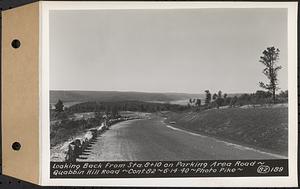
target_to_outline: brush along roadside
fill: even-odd
[[[58,161],[69,162],[75,162],[80,155],[84,152],[97,137],[98,136],[102,134],[107,130],[113,125],[119,122],[124,121],[136,119],[138,119],[141,117],[132,117],[130,118],[123,118],[111,119],[107,121],[102,123],[101,125],[90,129],[86,131],[83,135],[79,136],[78,136],[74,139],[68,141],[62,144],[55,152],[51,153],[51,161],[60,162]]]

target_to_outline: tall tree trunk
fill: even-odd
[[[276,102],[275,89],[273,89],[272,94],[273,100],[273,104],[277,103]]]

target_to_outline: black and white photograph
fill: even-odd
[[[23,181],[43,186],[70,187],[247,187],[298,187],[298,104],[298,30],[298,2],[180,1],[36,1],[28,4],[4,7],[2,14],[2,104],[2,174],[8,177],[9,187],[15,177],[23,187]]]
[[[207,9],[125,10],[54,10],[49,12],[50,70],[50,153],[52,162],[151,161],[277,159],[288,159],[288,63],[287,8],[245,8],[241,9],[219,8]]]
[[[255,187],[294,186],[297,181],[297,40],[297,3],[186,2],[42,2],[41,7],[41,42],[42,120],[41,140],[42,144],[42,181],[45,185],[90,186],[151,186],[182,187],[251,186]]]

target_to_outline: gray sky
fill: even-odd
[[[279,88],[287,90],[287,9],[196,9],[194,10],[116,10],[72,11],[50,11],[50,90],[89,90],[114,91],[171,92],[201,93],[208,88],[211,92],[221,90],[227,93],[244,92],[254,92],[259,89],[258,85],[259,81],[268,81],[262,73],[263,65],[257,61],[266,47],[275,46],[281,50],[279,65],[283,67],[279,74]]]

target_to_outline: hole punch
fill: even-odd
[[[20,47],[21,46],[21,42],[17,39],[15,39],[11,42],[11,46],[16,49]]]
[[[20,150],[21,146],[22,145],[18,142],[14,142],[12,145],[12,149],[16,151]]]

